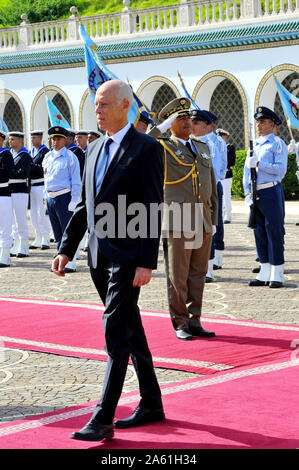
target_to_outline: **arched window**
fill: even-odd
[[[219,119],[216,124],[216,128],[222,128],[226,130],[230,133],[229,142],[234,145],[236,149],[245,149],[244,117],[244,113],[241,95],[235,85],[231,80],[226,78],[219,83],[212,95],[209,108],[211,112],[217,115]]]
[[[5,106],[3,114],[3,118],[10,132],[11,131],[17,131],[22,132],[24,131],[23,126],[23,124],[22,113],[18,103],[17,102],[13,97],[10,97],[7,102]]]
[[[281,103],[278,92],[277,92],[275,97],[274,108],[275,113],[279,115],[283,122],[279,127],[278,136],[282,138],[287,145],[290,142],[291,136],[283,111]],[[282,85],[290,92],[297,97],[299,96],[299,74],[296,72],[294,72],[289,75],[282,81]],[[295,141],[299,142],[299,131],[292,128],[292,133]]]

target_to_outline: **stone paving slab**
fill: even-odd
[[[299,202],[286,202],[285,273],[285,286],[280,289],[271,289],[267,287],[251,288],[246,283],[256,276],[251,273],[251,268],[257,266],[253,232],[247,228],[247,213],[243,202],[234,201],[232,223],[225,225],[225,249],[223,259],[223,269],[215,271],[216,282],[205,285],[203,308],[203,316],[249,320],[299,325],[299,226],[295,226],[299,219]],[[10,421],[98,399],[106,365],[105,362],[27,351],[9,349],[4,346],[0,359],[0,422]],[[86,262],[86,254],[81,252],[77,272],[58,278],[50,272],[51,262],[56,250],[54,243],[48,251],[33,250],[28,258],[19,259],[13,258],[11,267],[0,269],[0,296],[56,300],[89,303],[99,303],[99,298],[91,280]],[[162,247],[159,253],[159,264],[150,284],[142,288],[140,298],[140,307],[145,310],[167,311],[167,296]],[[179,371],[156,368],[160,384],[180,381],[197,375]],[[138,386],[133,368],[129,365],[124,391],[138,390]]]

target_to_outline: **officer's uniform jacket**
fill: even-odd
[[[8,148],[5,147],[0,149],[0,196],[10,196],[11,192],[9,184],[10,175],[11,175],[14,164],[13,158]]]
[[[14,162],[14,166],[11,173],[10,179],[10,183],[11,193],[29,193],[29,182],[32,160],[32,159],[27,150],[23,147],[20,151],[13,155]]]
[[[212,225],[217,225],[218,215],[218,202],[216,182],[208,145],[192,137],[192,142],[197,152],[196,156],[181,142],[173,136],[169,138],[161,137],[159,129],[153,128],[149,133],[152,137],[156,137],[164,149],[164,202],[168,205],[175,203],[202,203],[204,228],[207,233],[212,233]],[[169,230],[173,230],[171,217],[169,220]],[[196,205],[192,205],[190,211],[194,211]]]
[[[49,151],[49,149],[44,145],[42,145],[38,150],[36,154],[33,154],[33,151],[31,151],[32,158],[31,173],[31,186],[40,186],[44,185],[44,173],[43,169],[42,164],[44,157]]]

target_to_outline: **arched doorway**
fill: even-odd
[[[164,106],[172,100],[180,96],[179,92],[173,83],[169,80],[163,77],[155,76],[145,81],[139,88],[137,92],[138,97],[142,100],[147,107],[158,116],[159,113]]]
[[[40,90],[37,94],[32,104],[31,111],[31,115],[30,124],[31,130],[38,129],[44,130],[45,134],[51,126],[46,103],[45,92],[49,98],[58,109],[60,112],[69,123],[71,128],[74,126],[74,120],[72,106],[70,101],[67,95],[59,88],[53,85],[49,85]]]

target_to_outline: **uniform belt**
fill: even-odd
[[[7,182],[5,183],[0,183],[0,188],[7,187],[9,186],[9,183]]]
[[[272,182],[265,183],[259,184],[257,184],[257,190],[260,190],[265,189],[276,185],[279,183],[276,181]]]
[[[44,178],[41,178],[37,179],[31,180],[31,185],[32,185],[44,182]]]
[[[23,183],[27,183],[27,179],[10,179],[9,182],[9,184]]]
[[[61,190],[55,191],[47,191],[47,193],[50,198],[54,198],[61,195],[65,194],[72,191],[68,188],[66,188]]]

